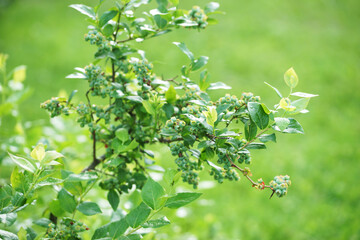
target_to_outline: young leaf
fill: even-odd
[[[160,208],[162,203],[161,198],[162,197],[164,196],[165,192],[161,185],[153,180],[152,178],[148,178],[148,179],[143,188],[141,194],[143,201],[150,207],[155,210]]]
[[[251,118],[256,124],[260,129],[264,129],[268,126],[269,122],[269,115],[267,114],[266,113],[260,103],[254,102],[249,102],[247,106],[248,106],[248,110]]]
[[[108,193],[107,198],[113,210],[114,210],[115,212],[118,207],[120,201],[119,196],[115,190],[110,190]]]
[[[10,153],[8,153],[13,162],[22,168],[32,173],[34,173],[36,169],[36,165],[32,162],[31,161],[31,160],[16,156]]]
[[[279,117],[275,118],[275,122],[276,126],[279,126],[277,127],[281,130],[279,131],[284,131],[288,126],[290,124],[290,120],[287,118],[282,118]]]
[[[58,195],[58,199],[60,202],[62,209],[70,213],[71,213],[75,210],[77,205],[73,195],[71,194],[63,188],[59,191]]]
[[[170,222],[166,217],[162,217],[162,218],[151,220],[148,221],[143,224],[142,225],[143,228],[157,228],[165,226],[170,224]]]
[[[17,234],[17,235],[19,239],[20,240],[27,240],[27,234],[26,230],[22,227],[21,227]]]
[[[46,151],[45,154],[44,159],[43,157],[42,163],[45,164],[49,163],[56,159],[64,157],[62,154],[55,151]]]
[[[214,127],[214,123],[216,122],[217,118],[218,117],[217,112],[215,107],[207,107],[208,110],[202,112],[206,118],[206,122],[211,126]]]
[[[286,84],[291,88],[295,88],[298,83],[298,77],[294,69],[292,68],[291,68],[287,70],[284,75],[284,79]]]
[[[150,214],[151,212],[151,210],[143,201],[139,206],[134,209],[126,216],[126,220],[129,225],[134,228],[144,223]]]
[[[301,98],[297,100],[296,100],[291,103],[291,105],[295,107],[295,110],[288,113],[291,114],[296,114],[301,112],[307,108],[305,107],[307,107],[310,100],[310,98]]]
[[[41,143],[40,143],[32,150],[31,154],[30,154],[33,159],[40,161],[42,161],[45,156],[45,149],[43,144]]]
[[[264,82],[264,83],[273,89],[277,94],[280,98],[284,98],[283,97],[279,90],[268,83],[266,82]]]
[[[283,98],[281,99],[279,104],[280,108],[284,109],[286,111],[290,111],[288,112],[294,111],[296,107],[291,105],[291,102],[289,98]]]
[[[118,14],[118,11],[116,10],[111,10],[106,12],[100,17],[99,21],[99,25],[100,29],[102,27],[112,19]]]
[[[170,85],[169,89],[166,91],[165,96],[166,99],[168,103],[173,104],[176,102],[176,91],[174,87],[172,86],[174,85]]]
[[[175,197],[170,197],[167,201],[165,205],[165,207],[172,208],[178,208],[186,205],[190,203],[198,198],[202,195],[202,193],[188,192],[182,192],[184,193],[179,193],[174,196]]]
[[[289,118],[290,122],[288,126],[283,132],[288,133],[297,133],[304,134],[304,131],[302,127],[298,121],[292,118]]]
[[[124,128],[120,128],[116,130],[115,134],[118,139],[123,143],[124,143],[129,140],[129,137],[128,130]]]
[[[22,65],[17,67],[14,69],[13,77],[13,80],[20,83],[24,81],[26,77],[26,66]]]
[[[292,96],[295,96],[305,98],[310,98],[320,96],[316,94],[312,94],[300,92],[294,92],[296,93],[291,93]]]
[[[181,42],[182,43],[176,42],[174,42],[172,43],[179,47],[182,52],[187,55],[188,58],[193,62],[194,62],[194,56],[192,52],[187,48],[185,44]]]
[[[91,202],[82,202],[82,203],[78,205],[77,209],[85,215],[90,216],[100,213],[102,213],[101,209],[100,208],[97,203]]]
[[[68,7],[70,7],[89,17],[93,20],[96,20],[96,15],[93,9],[93,8],[90,7],[82,4],[73,4]]]
[[[194,71],[195,71],[201,68],[207,64],[209,58],[206,56],[201,56],[201,57],[197,59],[193,62],[191,70]]]

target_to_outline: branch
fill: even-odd
[[[228,154],[226,154],[226,156],[228,160],[231,164],[231,167],[233,167],[237,169],[242,172],[245,177],[254,185],[252,186],[260,186],[261,184],[258,183],[251,179],[251,178],[244,169],[241,168],[232,161]],[[274,191],[270,185],[262,185],[261,188],[261,189],[268,188],[272,190],[274,194]],[[273,194],[272,194],[270,198],[271,198]]]

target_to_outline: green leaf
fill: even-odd
[[[279,90],[268,83],[266,82],[264,82],[264,83],[273,89],[277,94],[280,98],[284,98],[283,97]]]
[[[298,77],[294,69],[292,68],[291,68],[287,70],[284,75],[284,79],[286,84],[291,88],[295,88],[298,83]]]
[[[47,164],[51,162],[56,159],[65,157],[62,154],[55,151],[47,151],[46,150],[45,155],[42,161],[43,164]]]
[[[124,143],[129,140],[129,137],[128,130],[124,128],[120,128],[116,130],[115,134],[118,139],[122,142]]]
[[[156,113],[156,111],[152,104],[148,101],[143,101],[142,103],[146,111],[150,114],[154,116]]]
[[[61,179],[51,177],[48,178],[42,181],[37,183],[36,186],[36,188],[43,187],[43,186],[56,185],[61,183],[64,181]]]
[[[320,95],[306,93],[300,92],[294,92],[296,93],[291,93],[292,96],[295,96],[305,98],[310,98],[319,96]]]
[[[264,129],[268,126],[269,122],[269,115],[267,114],[266,113],[260,103],[254,102],[249,102],[247,105],[250,116],[253,122],[255,122],[257,126],[261,129]]]
[[[98,178],[98,176],[96,172],[92,172],[86,171],[88,172],[83,172],[79,174],[75,174],[73,173],[68,176],[65,180],[67,182],[76,182],[85,181],[94,180]]]
[[[251,140],[256,136],[257,130],[257,125],[252,121],[250,120],[244,125],[245,135],[246,140],[250,141]]]
[[[31,152],[30,156],[34,159],[40,161],[42,161],[44,159],[45,155],[45,148],[43,144],[41,143],[39,143]]]
[[[143,224],[142,225],[143,228],[157,228],[165,226],[170,224],[170,222],[166,217],[162,217],[162,218],[151,220],[148,221]]]
[[[128,145],[121,145],[117,150],[119,153],[123,152],[127,152],[132,150],[136,148],[136,146],[137,148],[139,144],[135,139]]]
[[[202,193],[188,192],[182,192],[184,193],[179,193],[174,196],[169,198],[166,203],[165,206],[165,207],[172,208],[178,208],[186,205],[190,203],[198,198],[202,195]]]
[[[175,111],[173,105],[168,103],[166,103],[165,105],[164,103],[163,109],[166,115],[166,118],[169,119],[171,118]]]
[[[112,19],[118,14],[118,11],[116,10],[112,10],[108,11],[102,14],[102,15],[99,20],[99,25],[100,29],[102,27]]]
[[[206,69],[204,70],[200,73],[200,80],[199,84],[200,90],[204,91],[208,90],[207,89],[210,85],[209,81],[208,83],[209,75],[210,75]]]
[[[202,112],[206,119],[206,121],[210,126],[214,127],[214,123],[215,123],[218,117],[216,109],[213,105],[212,107],[207,107],[207,111],[204,111]]]
[[[17,213],[12,212],[10,213],[0,214],[0,223],[2,223],[6,225],[6,226],[10,226],[14,224],[17,219]]]
[[[93,8],[82,4],[73,4],[68,7],[70,7],[89,17],[93,20],[96,20],[96,15]]]
[[[143,188],[141,194],[143,201],[150,207],[155,210],[160,208],[163,203],[161,200],[161,197],[163,197],[165,193],[165,192],[161,185],[153,180],[152,178],[148,178],[148,179]]]
[[[156,1],[159,6],[159,8],[166,8],[168,4],[168,1],[166,0],[156,0]]]
[[[290,120],[287,118],[282,118],[279,117],[275,118],[275,123],[277,127],[278,127],[280,131],[284,131],[288,126],[290,124]]]
[[[17,166],[15,166],[15,167],[11,174],[10,180],[12,188],[23,193],[27,192],[28,188],[29,188],[31,183],[32,183],[32,177],[29,173],[25,176],[26,171],[24,174],[22,171],[19,171]]]
[[[151,212],[151,210],[143,201],[139,206],[134,209],[126,216],[126,220],[129,225],[133,228],[135,228],[144,223],[147,219]]]
[[[289,118],[290,122],[288,126],[283,132],[286,133],[292,133],[290,134],[297,133],[304,134],[304,131],[302,127],[298,121],[292,118]]]
[[[310,98],[303,98],[296,100],[292,102],[291,101],[291,105],[295,107],[295,110],[288,113],[291,114],[295,114],[300,113],[304,110],[305,110],[308,105],[308,104],[310,100]]]
[[[21,227],[17,234],[17,235],[19,239],[20,240],[27,240],[27,234],[26,230],[22,227]]]
[[[109,236],[113,239],[115,239],[117,238],[125,232],[129,226],[125,218],[111,223],[110,223],[108,227]]]
[[[74,96],[78,91],[79,90],[73,90],[70,95],[67,101],[67,104],[70,104],[72,99]]]
[[[79,211],[85,215],[90,216],[101,213],[103,212],[101,210],[97,203],[91,202],[83,202],[79,204],[77,208]]]
[[[154,18],[156,25],[161,29],[163,29],[167,24],[167,20],[161,17],[161,15],[155,15]]]
[[[62,208],[59,200],[54,200],[49,203],[49,209],[51,213],[57,217],[61,217],[63,215],[64,211]]]
[[[276,137],[275,133],[271,133],[273,134],[261,134],[263,135],[259,136],[259,140],[264,143],[271,141],[275,142],[276,144]]]
[[[173,104],[176,102],[176,91],[173,85],[170,85],[170,86],[166,92],[165,95],[165,97],[168,103]]]
[[[107,198],[113,210],[114,210],[115,212],[118,207],[120,201],[119,196],[115,190],[109,190],[108,195],[107,193]]]
[[[217,83],[212,83],[209,85],[211,86],[206,89],[209,90],[213,90],[224,89],[228,90],[232,88],[224,83],[220,82],[215,82]]]
[[[112,222],[101,227],[95,230],[95,232],[91,239],[93,240],[98,239],[116,239],[126,231],[129,226],[125,219],[123,217],[123,219],[116,221]]]
[[[209,58],[206,56],[201,56],[201,57],[197,59],[193,62],[191,70],[194,71],[195,71],[201,68],[207,64]]]
[[[18,236],[10,232],[4,230],[0,230],[0,239],[9,240],[19,240]]]
[[[42,218],[40,219],[39,219],[33,222],[35,224],[42,227],[47,228],[50,226],[48,225],[52,222],[48,219],[46,218]]]
[[[250,149],[266,149],[266,145],[263,143],[253,143],[255,142],[251,143],[245,148]]]
[[[182,52],[193,62],[194,61],[194,57],[193,53],[189,50],[183,42],[179,43],[180,42],[174,42],[172,43],[179,47]]]
[[[68,192],[68,191],[63,188],[59,191],[58,195],[58,199],[60,202],[62,209],[70,213],[74,212],[74,211],[76,208],[77,204],[75,200],[73,195]]]
[[[32,173],[34,173],[37,167],[36,166],[31,160],[16,156],[10,153],[8,153],[13,162],[22,168]]]

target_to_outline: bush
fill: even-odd
[[[253,181],[249,165],[252,161],[250,150],[265,149],[268,141],[276,142],[276,133],[303,133],[303,129],[294,116],[308,112],[306,108],[310,99],[316,95],[293,91],[298,83],[298,78],[293,68],[285,72],[284,79],[290,91],[288,95],[283,95],[274,87],[267,83],[279,97],[279,103],[271,109],[261,102],[261,98],[250,93],[242,93],[241,97],[226,95],[215,101],[211,100],[208,91],[231,88],[222,82],[210,83],[207,70],[202,70],[209,60],[206,56],[195,57],[184,43],[174,43],[189,59],[189,63],[181,68],[181,75],[166,80],[154,74],[152,63],[147,59],[144,51],[136,48],[136,43],[166,34],[178,28],[201,30],[214,23],[213,14],[218,13],[219,4],[212,2],[202,8],[195,6],[189,10],[178,9],[178,1],[158,0],[156,9],[144,12],[144,17],[136,14],[145,5],[153,6],[148,0],[135,1],[123,1],[107,11],[100,13],[102,1],[94,8],[79,4],[69,6],[86,15],[91,24],[84,40],[96,47],[95,60],[84,68],[75,68],[76,72],[67,78],[82,79],[88,83],[89,87],[85,94],[85,102],[75,102],[74,96],[78,91],[73,91],[68,98],[56,96],[40,105],[53,117],[76,115],[79,126],[88,129],[92,144],[92,161],[78,174],[64,167],[64,155],[53,150],[46,150],[44,143],[39,143],[32,151],[30,156],[22,157],[9,153],[11,159],[16,165],[11,176],[11,184],[0,187],[1,221],[8,226],[14,224],[19,211],[26,211],[27,206],[36,203],[40,189],[45,188],[56,192],[56,199],[48,202],[45,218],[37,219],[34,223],[44,228],[43,233],[37,233],[31,228],[21,228],[16,235],[0,229],[0,236],[6,239],[32,239],[39,238],[62,239],[80,239],[90,235],[95,239],[153,239],[154,235],[141,229],[162,227],[171,223],[161,212],[164,208],[177,209],[199,198],[202,193],[192,192],[175,192],[175,186],[180,179],[196,188],[199,183],[199,173],[205,169],[221,184],[224,180],[237,181],[243,176],[258,190],[270,189],[270,198],[275,194],[279,197],[285,196],[291,183],[289,175],[276,176],[267,184],[261,178]],[[177,165],[177,169],[166,169],[160,182],[150,177],[150,172],[163,169],[156,165],[150,146],[159,144],[168,145]],[[104,206],[87,194],[96,190],[101,198],[105,194],[112,211],[111,219],[103,210]],[[107,224],[99,226],[84,218],[93,215],[103,216]],[[128,198],[132,204],[129,211],[118,208],[121,198]],[[91,234],[81,235],[90,230]]]

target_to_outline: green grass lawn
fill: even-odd
[[[270,145],[269,149],[254,153],[251,167],[255,178],[263,177],[266,182],[278,174],[290,174],[293,183],[286,198],[268,200],[270,192],[257,192],[244,178],[239,182],[228,182],[198,191],[204,192],[202,200],[194,203],[187,209],[185,218],[177,217],[175,212],[169,212],[173,224],[158,231],[164,239],[360,239],[359,169],[360,111],[360,2],[356,0],[305,0],[301,1],[259,0],[255,1],[221,1],[221,10],[227,14],[218,16],[219,24],[200,32],[187,30],[181,30],[159,38],[152,39],[136,46],[148,51],[148,58],[156,60],[154,64],[157,73],[172,77],[180,73],[180,68],[188,59],[170,42],[183,40],[196,55],[206,55],[210,57],[208,68],[214,81],[222,81],[232,86],[231,93],[239,96],[242,91],[251,91],[260,96],[269,105],[276,104],[277,98],[273,91],[262,82],[267,81],[284,92],[283,73],[291,66],[295,68],[300,80],[297,90],[321,95],[311,101],[308,114],[300,118],[306,134],[302,136],[278,135],[277,144]],[[38,105],[63,89],[69,92],[73,89],[84,90],[86,83],[80,80],[64,79],[66,75],[71,73],[74,67],[83,66],[92,60],[94,49],[82,40],[87,26],[83,16],[66,6],[73,3],[92,3],[96,1],[52,1],[40,0],[18,1],[0,10],[0,51],[10,55],[9,66],[28,65],[27,83],[34,91],[33,96],[20,107],[25,120],[48,119],[47,115]],[[165,165],[174,166],[174,162],[166,162],[170,153],[162,153],[159,159]],[[186,6],[193,4],[203,5],[205,1],[188,1],[179,1]],[[213,94],[214,99],[226,93],[218,91]]]

